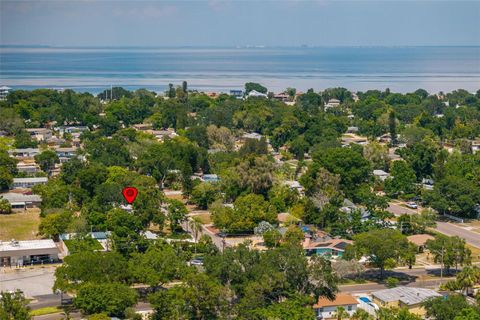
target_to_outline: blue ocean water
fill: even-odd
[[[48,47],[0,47],[0,84],[16,88],[71,88],[78,91],[100,92],[111,85],[125,87],[130,89],[145,88],[156,91],[162,91],[171,83],[179,86],[183,80],[188,81],[189,88],[207,91],[225,91],[242,88],[245,82],[251,81],[263,83],[272,91],[278,92],[288,87],[295,87],[301,91],[311,88],[319,90],[329,87],[342,86],[355,91],[361,90],[389,88],[394,91],[407,92],[422,88],[430,92],[447,91],[462,88],[472,91],[480,90],[480,47],[340,47],[252,48],[70,48]]]

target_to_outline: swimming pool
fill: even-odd
[[[360,300],[364,302],[369,304],[373,302],[367,297],[359,297]]]

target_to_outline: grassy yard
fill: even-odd
[[[212,222],[210,213],[204,213],[195,215],[191,216],[194,217],[198,218],[201,222],[203,224],[211,224]]]
[[[0,239],[5,241],[13,239],[20,240],[26,240],[37,239],[38,227],[40,223],[39,209],[28,209],[27,211],[17,212],[10,214],[0,214]]]
[[[50,307],[46,307],[30,311],[30,316],[39,316],[56,313],[60,313],[62,310],[61,308],[54,306]]]
[[[471,250],[472,254],[471,255],[472,261],[473,263],[478,262],[480,262],[480,249],[476,247],[472,246],[471,246],[467,244],[467,247]]]

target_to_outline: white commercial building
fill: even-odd
[[[36,240],[18,241],[14,240],[8,241],[0,241],[0,265],[4,267],[15,266],[22,266],[27,264],[40,263],[51,263],[59,260],[59,251],[53,240],[49,239],[43,240]]]

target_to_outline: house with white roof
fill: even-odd
[[[384,181],[391,175],[383,170],[377,169],[378,170],[373,170],[373,173],[374,177],[378,178],[379,180]]]
[[[251,90],[248,94],[248,97],[260,97],[267,98],[267,95],[263,93],[259,92],[255,90]]]
[[[48,182],[48,178],[46,177],[30,177],[28,178],[14,178],[13,181],[13,188],[31,188],[36,185],[42,184],[46,184]]]
[[[6,100],[8,94],[11,89],[10,87],[5,86],[1,86],[0,89],[0,99],[1,101]]]

